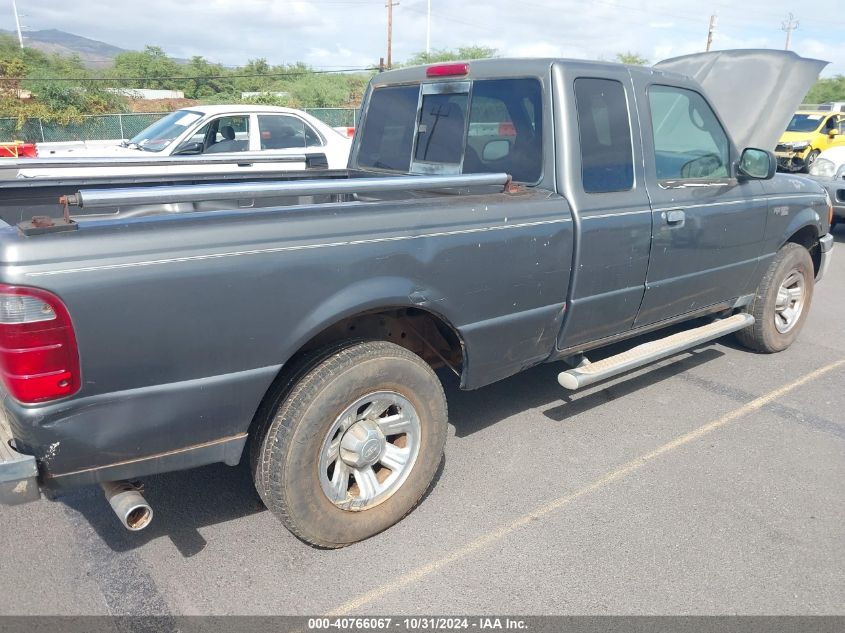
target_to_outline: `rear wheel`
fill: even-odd
[[[341,547],[379,533],[403,518],[414,507],[430,485],[442,458],[447,426],[446,403],[441,384],[429,365],[410,351],[386,341],[354,342],[341,349],[336,348],[309,364],[263,428],[265,433],[253,446],[255,483],[266,505],[300,539],[321,547]]]
[[[792,344],[803,326],[812,301],[814,286],[814,268],[809,252],[803,246],[793,243],[787,243],[779,250],[760,283],[749,311],[755,318],[754,325],[735,334],[741,344],[753,350],[766,353],[782,351]]]

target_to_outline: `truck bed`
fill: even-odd
[[[110,189],[132,187],[182,186],[195,184],[254,183],[283,182],[298,180],[347,178],[350,173],[346,170],[313,169],[268,173],[237,171],[236,167],[229,173],[205,174],[143,174],[136,176],[63,177],[15,178],[11,175],[18,170],[0,164],[0,220],[11,225],[26,221],[35,216],[62,217],[63,207],[59,203],[60,197],[73,194],[83,188]],[[126,204],[123,208],[75,209],[74,215],[81,216],[111,214],[129,210]],[[162,207],[162,212],[196,209],[187,205],[174,208]],[[268,199],[263,206],[271,206],[277,202]]]

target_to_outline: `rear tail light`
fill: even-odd
[[[0,378],[12,397],[23,403],[36,403],[69,396],[80,389],[80,373],[78,349],[72,324],[67,309],[58,297],[41,289],[11,286],[0,284]]]

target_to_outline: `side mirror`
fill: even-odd
[[[740,176],[749,179],[754,179],[767,180],[773,178],[776,172],[777,166],[777,160],[773,152],[755,148],[747,148],[742,152],[738,166],[738,172]]]
[[[839,134],[839,132],[836,128],[829,130],[828,133],[829,137],[833,138]]]
[[[202,142],[194,142],[190,141],[185,143],[177,149],[174,153],[174,155],[198,155],[203,153],[204,146]]]
[[[507,140],[502,139],[498,140],[493,140],[486,143],[482,152],[482,160],[486,162],[491,161],[500,160],[508,156],[510,152],[510,142]]]

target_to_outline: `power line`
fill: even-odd
[[[333,70],[308,70],[280,73],[258,74],[224,75],[189,76],[141,77],[55,77],[51,78],[37,77],[28,78],[0,77],[0,81],[55,82],[89,82],[93,81],[112,82],[169,81],[207,80],[224,79],[269,78],[301,76],[315,74],[334,74],[355,72],[376,71],[378,67],[360,67],[358,68],[348,68]]]

